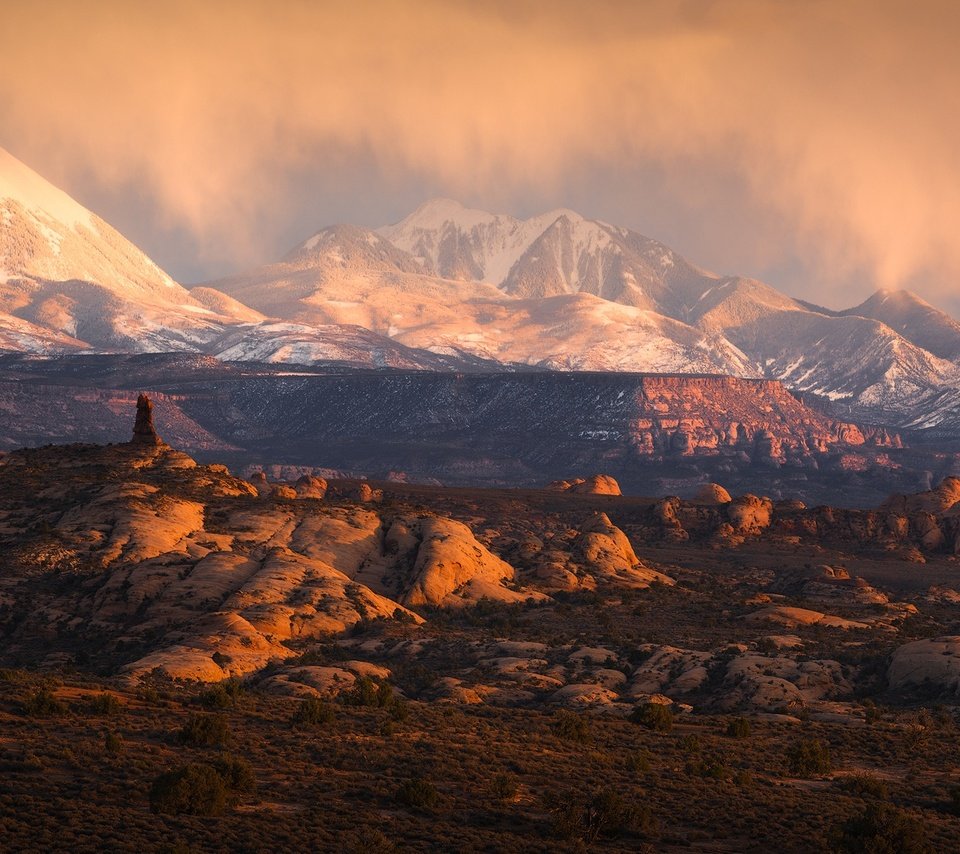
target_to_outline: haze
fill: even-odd
[[[527,215],[558,206],[635,228],[715,271],[758,276],[802,298],[848,306],[879,286],[906,286],[956,311],[954,282],[960,269],[960,64],[955,47],[960,8],[949,2],[685,2],[519,3],[381,2],[344,4],[221,2],[138,5],[116,2],[5,2],[0,39],[5,68],[0,83],[0,144],[128,235],[182,282],[201,280],[275,258],[323,224],[348,221],[373,226],[395,221],[429,196],[446,195],[485,209]]]

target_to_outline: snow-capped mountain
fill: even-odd
[[[290,252],[282,261],[245,274],[211,283],[212,287],[268,314],[298,325],[358,325],[410,347],[456,357],[564,370],[730,373],[745,376],[758,375],[749,358],[722,339],[655,311],[601,297],[584,290],[544,289],[549,295],[523,296],[509,292],[509,276],[505,287],[473,280],[459,280],[425,272],[435,267],[431,258],[415,257],[376,232],[350,225],[324,229]],[[557,222],[546,225],[549,232]]]
[[[569,293],[587,293],[620,303],[677,317],[719,278],[697,267],[660,243],[629,230],[586,218],[563,208],[524,220],[470,209],[448,199],[428,201],[401,222],[377,230],[380,234],[415,257],[429,272],[448,279],[491,283],[508,294],[524,298],[546,297]]]
[[[234,317],[225,302],[218,311],[191,295],[116,230],[0,148],[0,342],[20,342],[24,348],[48,351],[87,349],[156,351],[200,348],[221,334],[224,325],[250,316]]]
[[[398,223],[375,230],[345,224],[323,228],[275,263],[187,290],[111,227],[0,148],[0,349],[36,353],[193,351],[236,360],[449,370],[514,368],[726,374],[779,379],[794,390],[844,404],[848,413],[903,426],[960,426],[960,323],[909,293],[880,291],[858,307],[836,312],[791,298],[759,281],[709,273],[662,244],[630,230],[558,209],[526,220],[474,210],[448,200],[429,201]]]

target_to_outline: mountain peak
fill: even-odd
[[[48,217],[72,228],[79,226],[91,227],[93,223],[92,214],[63,191],[57,188],[0,146],[0,199],[11,199],[32,213],[42,212]]]
[[[389,238],[389,233],[412,228],[432,230],[441,228],[450,221],[462,230],[469,230],[477,225],[497,220],[497,215],[481,210],[469,208],[458,201],[449,198],[437,197],[428,200],[415,209],[412,213],[399,222],[379,230]]]

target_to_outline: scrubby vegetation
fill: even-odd
[[[8,738],[0,747],[0,832],[8,849],[85,850],[335,850],[368,852],[436,849],[552,852],[590,850],[786,852],[949,851],[960,837],[960,816],[955,814],[954,777],[960,754],[952,715],[931,713],[925,741],[914,743],[915,712],[886,710],[884,720],[867,727],[749,719],[749,738],[727,735],[736,717],[677,714],[668,733],[605,715],[408,702],[411,713],[404,722],[392,718],[389,704],[354,705],[270,695],[247,687],[242,703],[214,713],[196,711],[202,691],[158,681],[149,700],[88,679],[69,677],[61,684],[45,682],[46,701],[64,705],[61,714],[27,718],[22,706],[41,690],[35,678],[0,682],[0,721]],[[115,695],[119,703],[99,708],[102,693]],[[798,777],[796,762],[814,779]],[[219,744],[229,732],[229,753]]]

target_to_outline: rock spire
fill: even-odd
[[[151,399],[145,394],[141,393],[137,400],[137,411],[132,440],[132,444],[143,445],[161,445],[161,440],[156,431],[153,422],[153,405]]]

